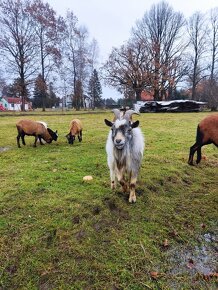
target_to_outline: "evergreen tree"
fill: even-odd
[[[89,92],[88,92],[92,102],[92,108],[99,107],[103,104],[102,95],[102,91],[101,84],[99,80],[97,71],[98,70],[94,69],[91,77],[89,83]]]
[[[20,78],[16,78],[18,79],[15,79],[13,83],[8,85],[5,84],[3,87],[2,94],[7,97],[21,97],[22,95],[22,89],[21,82]],[[25,88],[25,96],[28,96],[29,94],[29,93],[26,87]]]
[[[50,83],[49,86],[49,91],[48,98],[46,100],[46,106],[51,108],[53,107],[57,107],[59,106],[60,98],[57,97],[54,91],[54,89],[52,83]]]
[[[35,81],[34,91],[33,96],[33,100],[32,105],[33,103],[33,108],[43,108],[44,104],[46,103],[47,95],[47,88],[46,83],[45,83],[41,74],[39,74]]]

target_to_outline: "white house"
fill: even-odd
[[[60,105],[62,108],[62,106],[66,108],[72,108],[73,106],[73,96],[71,95],[67,95],[63,97],[62,102]],[[83,107],[86,109],[88,109],[92,107],[91,99],[87,95],[83,95]]]
[[[4,98],[0,98],[0,109],[1,111],[8,110],[9,105],[6,99]]]
[[[22,105],[21,99],[16,97],[17,98],[13,97],[2,97],[0,103],[1,101],[2,106],[7,110],[14,111],[21,111],[21,103]],[[32,109],[31,103],[26,101],[25,102],[25,110],[27,111]]]

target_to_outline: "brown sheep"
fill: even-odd
[[[80,120],[78,119],[73,119],[70,123],[70,131],[66,136],[67,139],[69,144],[73,144],[75,140],[76,135],[78,135],[78,139],[80,143],[82,140],[82,134],[83,126]]]
[[[190,147],[190,151],[188,163],[189,165],[193,165],[193,158],[196,151],[197,151],[197,161],[196,159],[197,164],[200,163],[201,159],[201,147],[205,145],[210,144],[212,143],[218,147],[218,116],[217,114],[213,114],[204,118],[199,124],[197,128],[196,141],[194,145]]]
[[[20,137],[22,140],[23,145],[27,145],[25,143],[24,137],[25,135],[30,136],[35,136],[34,148],[35,146],[36,148],[36,143],[39,138],[39,140],[41,145],[43,145],[42,140],[40,139],[44,139],[47,143],[51,143],[53,139],[54,140],[56,141],[58,137],[57,132],[58,131],[53,131],[49,128],[47,128],[47,124],[43,122],[38,121],[26,120],[20,120],[16,125],[18,131],[17,140],[17,144],[19,149],[20,147]]]

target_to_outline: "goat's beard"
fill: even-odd
[[[125,144],[125,142],[121,144],[116,144],[114,143],[115,148],[119,150],[122,150],[124,148]]]

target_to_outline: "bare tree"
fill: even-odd
[[[93,39],[90,44],[89,51],[90,67],[91,75],[92,73],[96,68],[98,64],[99,48],[98,43],[96,39]]]
[[[181,36],[185,22],[182,14],[178,12],[174,12],[172,8],[165,2],[160,2],[159,4],[153,5],[149,11],[145,13],[143,19],[137,22],[132,32],[132,36],[127,45],[123,45],[120,49],[114,49],[104,67],[106,72],[106,79],[109,84],[116,87],[121,91],[134,91],[136,96],[136,100],[140,100],[142,90],[147,89],[153,92],[155,101],[169,98],[175,89],[177,82],[181,80],[186,71],[182,54],[186,46],[186,44]]]
[[[78,79],[77,81],[76,79],[75,94],[74,92],[73,105],[75,106],[76,110],[80,110],[81,106],[82,106],[83,94],[83,89],[81,81]]]
[[[114,48],[111,53],[103,68],[105,76],[104,76],[106,84],[112,87],[116,87],[126,98],[131,94],[136,96],[132,99],[140,100],[141,93],[145,86],[149,85],[148,67],[150,63],[147,59],[147,51],[145,46],[143,42],[134,42],[129,41],[126,45],[122,45],[120,49]]]
[[[216,66],[218,63],[218,7],[214,8],[210,11],[210,19],[209,24],[210,32],[209,37],[210,43],[209,41],[210,48],[212,53],[211,58],[210,75],[210,79],[213,80],[216,67]],[[217,69],[218,71],[218,66]]]
[[[0,99],[2,96],[3,90],[6,85],[6,81],[5,80],[3,77],[0,77]]]
[[[173,86],[183,77],[185,70],[182,54],[186,46],[184,39],[182,36],[183,29],[185,22],[182,13],[174,11],[166,2],[163,1],[152,6],[150,10],[144,14],[143,20],[137,22],[136,26],[133,30],[136,40],[143,41],[147,48],[149,57],[147,58],[152,64],[149,75],[150,77],[150,85],[153,89],[154,93],[154,99],[157,100],[167,99],[169,92],[166,91]]]
[[[66,26],[65,33],[64,45],[65,59],[65,68],[69,73],[70,78],[69,81],[72,85],[73,98],[77,98],[72,102],[77,105],[76,109],[79,109],[79,105],[83,104],[83,99],[78,102],[78,96],[83,97],[81,94],[75,92],[83,92],[87,89],[88,85],[88,78],[90,74],[90,69],[93,63],[90,57],[90,46],[88,42],[88,32],[86,28],[78,26],[78,20],[76,16],[72,12],[68,11],[65,21]]]
[[[60,45],[60,36],[64,29],[65,28],[63,19],[56,16],[56,12],[50,7],[48,3],[45,3],[40,0],[34,0],[28,7],[28,11],[32,17],[34,21],[34,25],[36,36],[37,42],[37,46],[39,53],[39,59],[41,70],[41,75],[45,85],[48,81],[49,75],[59,63],[61,58]],[[43,98],[43,106],[42,104],[43,112],[45,109],[45,98]]]
[[[191,96],[193,100],[197,100],[197,96],[196,91],[198,83],[202,80],[203,77],[205,77],[205,72],[206,68],[204,64],[203,65],[204,56],[207,50],[207,34],[208,30],[206,25],[205,18],[203,14],[199,12],[195,12],[190,18],[188,23],[189,43],[190,51],[191,73],[189,76],[189,79],[192,85],[192,92]]]
[[[7,0],[3,1],[0,1],[0,49],[4,56],[6,64],[7,69],[11,72],[17,76],[19,76],[21,89],[22,109],[23,111],[25,108],[25,100],[27,96],[27,88],[26,88],[29,77],[35,72],[35,66],[34,62],[36,55],[36,41],[34,28],[32,19],[26,8],[29,4],[28,0],[20,1],[22,0]]]
[[[208,102],[209,107],[213,110],[216,110],[218,106],[218,95],[217,91],[218,83],[218,7],[217,7],[210,10],[209,23],[209,41],[208,45],[209,45],[211,59],[211,63],[209,66],[210,70],[209,75],[209,79],[207,88],[206,93],[205,95]]]

